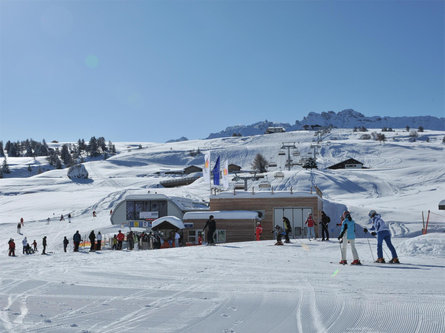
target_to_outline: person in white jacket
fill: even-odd
[[[386,263],[383,257],[383,253],[382,248],[383,241],[385,241],[392,254],[392,258],[388,263],[400,263],[395,249],[391,241],[391,234],[387,225],[381,217],[375,210],[371,210],[368,214],[370,218],[370,222],[372,225],[370,229],[373,236],[377,236],[377,255],[378,259],[375,261],[378,263]],[[368,230],[364,227],[365,234]]]
[[[101,232],[99,231],[96,237],[97,245],[97,250],[101,250],[101,246],[102,236]]]
[[[27,255],[28,253],[27,247],[28,249],[28,244],[27,237],[24,237],[23,241],[22,239],[23,250],[23,254],[25,254],[25,251]]]

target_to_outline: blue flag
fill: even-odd
[[[220,185],[220,157],[218,156],[216,163],[212,171],[213,177],[214,185]]]

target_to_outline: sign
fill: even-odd
[[[133,221],[129,223],[129,226],[132,227],[146,228],[150,228],[152,227],[152,223],[149,221]]]
[[[159,216],[159,212],[157,211],[149,211],[145,212],[141,211],[139,214],[139,218],[142,219],[157,219]]]
[[[190,229],[194,227],[194,223],[184,223],[184,227],[187,229]]]

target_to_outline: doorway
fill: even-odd
[[[277,225],[281,226],[284,230],[284,226],[282,218],[284,216],[288,218],[291,224],[292,230],[290,234],[290,238],[302,238],[307,236],[307,227],[304,223],[306,220],[308,215],[313,212],[311,208],[274,208],[274,226]]]

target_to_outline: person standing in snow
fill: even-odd
[[[259,241],[261,237],[263,230],[263,229],[260,222],[257,222],[256,231],[255,230],[256,241]]]
[[[73,236],[74,252],[78,252],[79,251],[79,247],[81,240],[81,236],[78,230],[77,230],[75,234]]]
[[[17,228],[17,233],[21,235],[21,225],[22,224],[18,223]]]
[[[69,241],[66,237],[65,235],[63,241],[64,252],[67,252],[67,247],[69,243]]]
[[[33,244],[32,242],[34,252],[35,252],[39,251],[37,249],[37,243],[35,239],[33,242]]]
[[[324,211],[322,211],[321,214],[322,214],[321,218],[322,232],[322,241],[329,241],[329,237],[328,224],[330,221],[330,220],[329,216],[326,215]]]
[[[101,250],[101,246],[102,236],[101,232],[99,231],[96,238],[97,242],[97,250],[99,251]]]
[[[342,240],[341,254],[342,258],[339,263],[344,265],[347,264],[346,256],[347,248],[347,244],[350,243],[354,261],[350,265],[361,265],[359,258],[358,253],[355,246],[355,223],[351,216],[349,211],[345,211],[343,214],[344,218],[340,235],[338,237],[338,241]]]
[[[125,236],[121,231],[120,229],[118,233],[118,234],[116,238],[117,238],[117,250],[122,250],[123,240],[124,242]]]
[[[216,230],[216,222],[213,215],[210,215],[203,229],[203,233],[207,227],[208,228],[207,233],[207,239],[208,245],[215,245],[214,238],[214,234]]]
[[[95,230],[92,230],[89,236],[90,244],[90,252],[94,251],[95,249],[95,241],[96,237],[94,231]]]
[[[382,248],[383,241],[385,241],[387,246],[391,252],[392,258],[388,263],[400,263],[398,258],[397,253],[391,241],[391,234],[387,225],[381,217],[375,210],[371,210],[368,215],[370,218],[370,222],[372,225],[369,230],[372,230],[371,234],[375,236],[377,235],[377,257],[376,263],[386,263],[383,257],[383,253]],[[364,228],[364,233],[368,232],[368,228]]]
[[[179,247],[180,245],[180,241],[179,241],[181,237],[181,236],[178,231],[179,230],[175,231],[175,247]]]
[[[61,214],[60,221],[64,221],[64,217],[63,214]]]
[[[20,220],[21,226],[24,226],[24,221],[23,216]]]
[[[44,236],[42,240],[42,244],[43,248],[42,255],[45,254],[46,254],[47,238],[47,236]]]
[[[70,224],[71,222],[71,215],[69,212],[68,216],[68,220]]]
[[[278,225],[277,224],[272,232],[274,233],[275,232],[277,236],[276,240],[277,240],[275,244],[273,245],[284,245],[282,241],[282,236],[284,232],[282,227]]]
[[[288,218],[283,216],[283,220],[285,235],[285,243],[290,243],[289,236],[290,231],[291,233],[291,226],[290,222]]]
[[[131,231],[127,234],[127,238],[129,249],[129,250],[133,250],[134,248],[134,235],[133,231]]]
[[[23,241],[22,239],[23,250],[23,254],[29,254],[27,250],[28,243],[27,238],[28,237],[24,237]]]
[[[9,251],[8,256],[15,256],[15,244],[14,239],[10,238],[9,242],[8,243],[9,247]]]
[[[311,213],[310,212],[305,222],[305,224],[307,224],[308,235],[308,239],[311,240],[311,235],[315,240],[315,234],[314,229],[315,221],[314,221]]]

